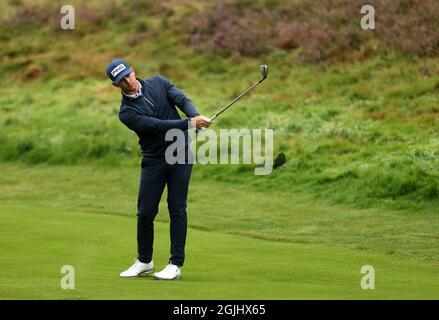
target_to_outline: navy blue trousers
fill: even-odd
[[[138,260],[144,263],[148,263],[152,260],[154,236],[154,219],[158,212],[160,200],[166,184],[168,192],[167,201],[170,218],[170,237],[171,247],[170,251],[171,255],[169,262],[179,266],[183,266],[185,257],[185,248],[187,229],[187,214],[186,210],[187,204],[188,187],[192,169],[192,164],[178,164],[170,165],[163,159],[143,159],[141,166],[141,173],[139,193],[138,197],[137,230],[138,254]]]

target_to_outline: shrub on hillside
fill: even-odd
[[[380,28],[377,34],[384,48],[390,48],[410,55],[423,56],[436,56],[439,52],[439,1],[435,0],[379,0],[377,6],[377,10],[382,13],[377,18]]]
[[[103,4],[93,6],[85,2],[80,2],[74,5],[76,21],[78,27],[87,27],[86,32],[93,30],[95,26],[99,26],[115,20],[125,22],[131,19],[139,17],[139,14],[158,15],[163,15],[168,16],[173,14],[172,10],[163,6],[159,2],[151,0],[134,0],[126,3],[122,3],[114,1],[109,1]],[[2,13],[0,17],[0,27],[19,27],[31,25],[35,27],[43,27],[47,26],[51,27],[59,25],[61,15],[60,10],[63,4],[55,3],[24,4],[22,3],[15,4],[15,8],[11,12],[7,14]]]
[[[412,55],[423,56],[439,55],[439,33],[436,29],[439,25],[439,2],[435,0],[373,0],[369,1],[359,0],[328,0],[316,2],[311,0],[302,0],[289,4],[277,5],[268,10],[256,5],[239,6],[237,1],[226,1],[190,20],[188,24],[189,43],[201,51],[231,55],[256,56],[265,52],[272,47],[287,51],[298,49],[299,60],[315,62],[326,60],[346,60],[366,57],[375,51],[386,53],[393,50]],[[363,30],[360,26],[362,15],[360,11],[364,4],[374,5],[376,16],[376,30]]]
[[[3,19],[2,23],[9,26],[16,27],[31,25],[36,26],[41,26],[48,23],[51,20],[54,13],[53,10],[49,10],[48,9],[40,5],[31,4],[33,5],[21,5],[17,7],[13,15],[8,18]]]
[[[197,46],[202,50],[211,53],[230,54],[237,53],[247,56],[256,56],[267,51],[268,47],[267,45],[272,31],[269,26],[274,23],[274,19],[267,10],[261,10],[251,7],[246,7],[242,8],[229,1],[223,4],[219,4],[213,11],[199,17],[190,20],[190,43]]]

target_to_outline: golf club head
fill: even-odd
[[[268,66],[266,65],[261,65],[260,68],[260,72],[264,80],[268,75]]]

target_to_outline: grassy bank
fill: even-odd
[[[415,210],[437,207],[439,194],[438,162],[439,62],[436,54],[436,38],[421,30],[418,36],[406,32],[404,42],[396,43],[389,33],[364,36],[353,21],[362,17],[355,10],[360,3],[329,1],[324,6],[336,4],[330,15],[319,12],[325,8],[309,6],[307,1],[300,1],[290,6],[279,0],[266,7],[263,2],[237,1],[218,6],[216,2],[172,1],[162,4],[147,0],[139,0],[124,7],[119,0],[106,3],[74,1],[78,22],[74,32],[59,29],[59,3],[44,1],[36,5],[28,1],[2,2],[3,14],[0,18],[0,36],[3,41],[0,70],[11,79],[0,88],[0,161],[57,164],[83,164],[93,161],[109,165],[125,163],[136,164],[139,153],[136,136],[122,125],[117,118],[120,95],[108,82],[104,70],[109,60],[120,55],[134,65],[140,78],[159,73],[169,78],[190,97],[201,113],[211,115],[258,78],[257,67],[263,63],[270,65],[269,80],[215,123],[214,128],[274,128],[274,153],[286,153],[287,163],[268,177],[255,177],[250,166],[203,166],[198,169],[201,176],[214,181],[250,185],[261,190],[272,189],[279,192],[302,193],[332,204],[342,203],[361,208],[373,206]],[[233,51],[234,46],[224,46],[218,53],[204,40],[221,38],[226,30],[241,30],[230,41],[242,42],[239,37],[248,37],[249,44],[263,34],[245,23],[258,15],[281,19],[278,24],[270,24],[279,40],[258,52]],[[410,7],[396,0],[387,7],[398,19],[391,28],[413,24],[419,27],[437,23],[431,18],[438,6],[417,0]],[[330,48],[312,46],[322,25],[306,22],[315,14],[321,15],[320,24],[333,26],[338,31],[332,54]],[[315,56],[316,49],[323,60],[302,63],[300,56]],[[345,47],[343,33],[358,40],[357,45]],[[369,55],[362,55],[368,46],[375,48]],[[379,0],[374,3],[378,9],[387,2]],[[382,25],[392,22],[382,15]],[[297,35],[291,48],[291,35]],[[210,21],[219,28],[213,28],[205,21]],[[432,10],[420,10],[426,6]]]
[[[274,151],[286,153],[287,163],[267,177],[255,177],[251,166],[203,166],[198,169],[204,177],[220,181],[243,183],[264,189],[268,188],[280,191],[304,192],[334,203],[347,203],[361,207],[389,205],[393,208],[421,209],[436,204],[439,192],[437,173],[439,166],[437,149],[439,137],[436,131],[438,102],[438,61],[434,59],[419,61],[376,59],[360,64],[319,67],[288,64],[288,57],[271,56],[266,58],[271,68],[269,81],[217,121],[213,128],[274,128]],[[2,112],[0,116],[0,158],[4,161],[18,161],[26,163],[79,164],[94,161],[112,165],[129,162],[134,164],[139,154],[136,136],[120,123],[117,116],[120,95],[106,80],[86,79],[79,82],[61,78],[2,87],[0,101]],[[257,77],[257,64],[254,60],[238,65],[219,60],[228,70],[224,73],[213,73],[201,71],[208,61],[199,61],[198,67],[185,79],[174,79],[175,83],[187,93],[201,112],[210,115]],[[149,72],[139,67],[139,75],[150,76]],[[421,68],[428,68],[428,74],[424,74]]]

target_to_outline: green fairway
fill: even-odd
[[[150,277],[131,279],[119,279],[118,274],[131,263],[135,255],[135,218],[93,213],[33,208],[22,206],[1,205],[0,216],[2,222],[0,226],[2,254],[0,285],[0,299],[98,299],[102,298],[117,299],[301,299],[341,298],[348,299],[415,298],[437,298],[439,293],[438,277],[439,267],[426,263],[416,263],[411,261],[319,245],[310,245],[282,243],[190,229],[188,238],[187,257],[183,278],[172,282],[157,281]],[[154,260],[157,268],[163,267],[167,262],[169,245],[168,226],[163,223],[156,223],[156,239]],[[362,290],[360,286],[361,275],[360,268],[364,265],[372,265],[375,269],[375,290]],[[63,265],[72,265],[75,269],[75,290],[63,290],[60,286],[62,275],[59,271]]]

